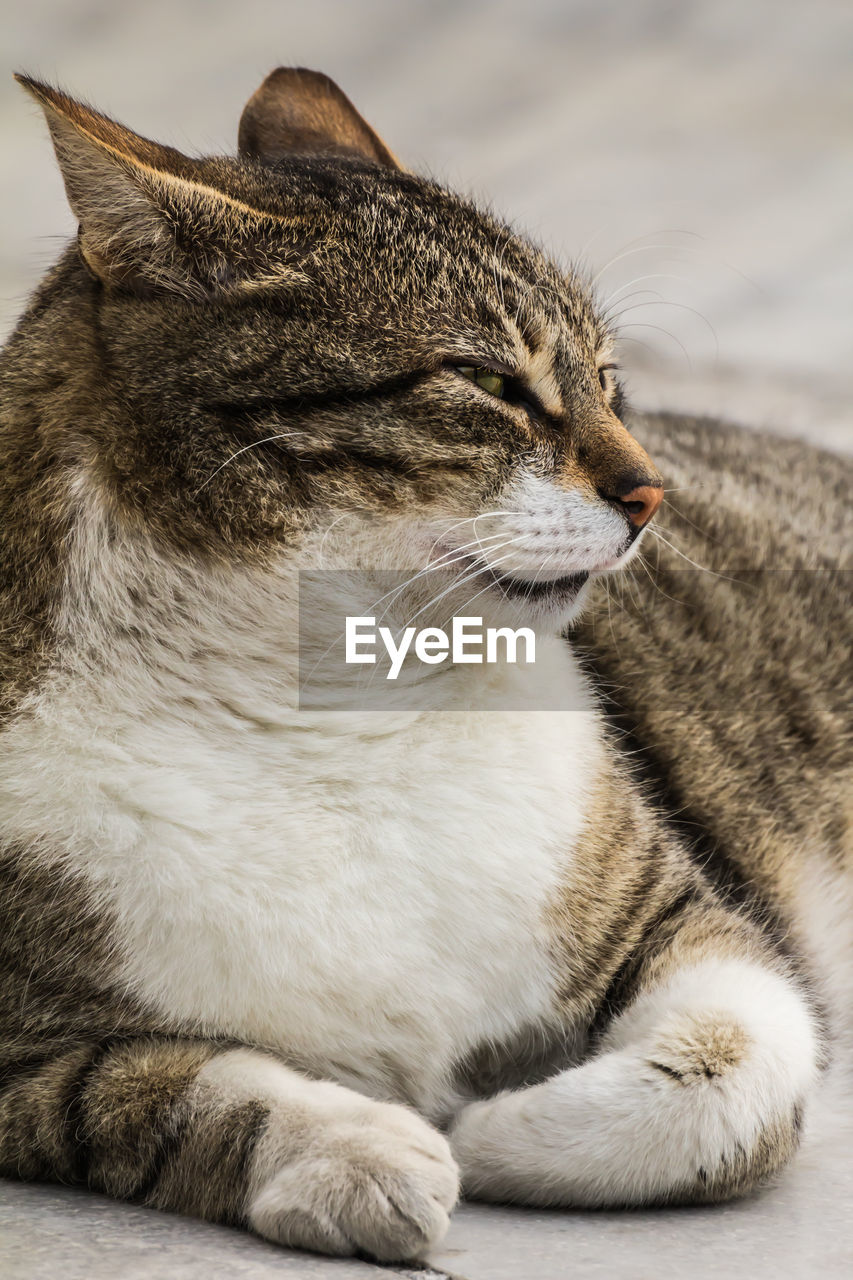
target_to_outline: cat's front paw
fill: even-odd
[[[323,1133],[312,1133],[303,1150],[257,1189],[248,1208],[250,1226],[262,1236],[285,1245],[341,1256],[364,1252],[383,1262],[415,1260],[444,1237],[458,1193],[458,1171],[445,1138],[417,1116],[396,1105],[366,1102],[351,1114],[330,1120]]]

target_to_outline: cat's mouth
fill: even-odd
[[[496,584],[507,597],[514,600],[537,602],[545,601],[563,604],[572,602],[579,594],[589,577],[588,571],[578,572],[552,579],[525,579],[505,574],[496,574],[485,565],[484,570],[493,577]]]
[[[495,587],[508,599],[521,604],[544,604],[557,608],[564,608],[574,603],[590,576],[590,571],[581,571],[562,576],[547,578],[525,578],[497,571],[479,557],[458,557],[457,564],[464,568],[466,581],[470,583],[473,578],[480,578],[485,586]]]

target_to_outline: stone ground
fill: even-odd
[[[312,65],[333,75],[408,164],[489,201],[566,261],[582,261],[621,320],[624,364],[638,404],[716,413],[853,452],[853,6],[849,0],[815,0],[796,6],[769,0],[367,0],[147,0],[143,6],[122,0],[3,0],[0,58],[0,334],[10,329],[29,291],[73,229],[40,117],[7,74],[15,67],[55,80],[140,131],[189,151],[233,150],[239,109],[266,72],[279,63]],[[853,1149],[838,1106],[824,1116],[825,1139],[780,1186],[758,1199],[720,1209],[641,1214],[545,1214],[465,1205],[431,1264],[440,1273],[475,1280],[560,1280],[564,1276],[670,1280],[730,1276],[833,1279],[853,1273]],[[0,1274],[11,1280],[96,1280],[100,1277],[316,1276],[344,1280],[381,1274],[379,1267],[286,1253],[229,1231],[120,1206],[75,1191],[4,1184],[0,1190]]]

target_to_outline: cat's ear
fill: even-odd
[[[209,229],[220,224],[228,210],[228,198],[202,181],[197,162],[171,148],[151,142],[53,88],[19,74],[16,78],[35,98],[44,110],[71,207],[79,223],[78,247],[90,271],[102,281],[142,291],[161,288],[186,294],[206,290],[222,270],[222,255]]]
[[[295,154],[307,154],[361,158],[391,168],[401,167],[392,153],[359,113],[339,87],[327,75],[302,68],[281,67],[269,74],[244,108],[239,127],[238,146],[240,154],[267,163],[273,163]]]

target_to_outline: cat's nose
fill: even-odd
[[[619,502],[631,523],[640,528],[647,524],[653,517],[662,503],[664,492],[662,486],[650,485],[643,485],[633,489],[619,498]]]
[[[584,431],[577,434],[575,457],[600,497],[626,518],[636,533],[649,523],[661,505],[664,496],[663,478],[646,452],[614,414],[609,413],[584,425]]]
[[[661,505],[664,494],[663,487],[657,484],[643,484],[634,487],[625,492],[605,494],[606,499],[625,514],[630,523],[639,529],[645,526],[653,517]]]

